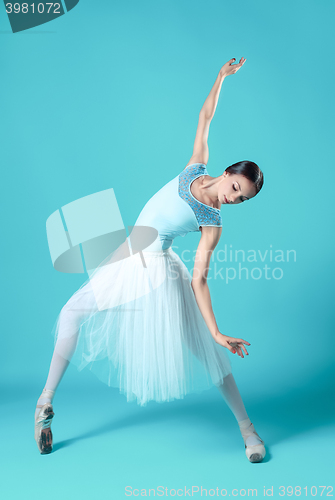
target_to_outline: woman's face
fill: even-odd
[[[245,177],[239,174],[231,174],[225,171],[221,177],[223,177],[219,184],[218,189],[218,197],[219,201],[223,204],[229,203],[230,204],[237,204],[252,198],[256,195],[256,189],[254,185],[251,181]]]

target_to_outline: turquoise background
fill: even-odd
[[[277,3],[262,1],[133,1],[121,2],[81,0],[73,10],[53,22],[13,35],[3,6],[0,10],[1,106],[2,303],[1,395],[2,493],[9,498],[31,498],[47,494],[48,498],[124,498],[124,488],[186,487],[257,488],[260,497],[264,488],[274,487],[274,497],[279,499],[278,486],[330,485],[332,480],[334,427],[334,287],[334,225],[333,192],[335,177],[333,161],[334,71],[334,2],[288,1]],[[87,276],[58,273],[53,269],[44,228],[49,215],[68,202],[113,187],[125,225],[133,224],[145,203],[155,192],[183,169],[191,157],[199,112],[222,65],[234,56],[238,61],[243,55],[247,60],[241,71],[225,80],[210,131],[208,172],[217,177],[231,164],[246,159],[254,161],[263,169],[266,184],[258,196],[246,204],[222,208],[223,232],[218,248],[269,250],[295,250],[297,259],[279,264],[284,272],[282,280],[211,280],[210,285],[217,321],[222,332],[251,342],[249,358],[231,357],[234,374],[250,417],[269,449],[263,464],[248,463],[236,421],[215,389],[162,406],[152,402],[144,409],[128,403],[119,392],[104,385],[89,372],[79,372],[71,364],[55,396],[54,453],[40,457],[33,436],[33,417],[36,401],[44,386],[54,345],[50,332],[60,309]],[[200,234],[191,234],[174,245],[176,253],[197,247]]]

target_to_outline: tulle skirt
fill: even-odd
[[[134,401],[143,406],[149,401],[165,402],[182,398],[188,393],[199,392],[224,383],[224,377],[231,373],[231,364],[225,349],[214,341],[198,307],[191,285],[191,275],[177,254],[171,248],[156,252],[144,252],[99,268],[74,294],[62,309],[56,320],[53,330],[55,349],[62,357],[69,360],[80,370],[87,367],[103,382],[110,386],[116,387],[126,396],[128,401]]]

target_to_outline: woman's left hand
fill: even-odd
[[[245,342],[247,345],[251,345],[251,344],[242,339],[225,336],[225,339],[234,350],[235,348],[235,350],[240,357],[244,358],[243,351],[247,355],[249,355],[244,344]]]

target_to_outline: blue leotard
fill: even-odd
[[[201,226],[213,226],[222,227],[222,222],[220,210],[209,206],[197,200],[192,194],[190,188],[193,181],[201,176],[208,175],[206,165],[200,163],[196,163],[186,167],[182,172],[163,187],[148,201],[137,218],[135,225],[148,226],[155,228],[158,232],[158,237],[156,241],[145,250],[150,251],[155,251],[164,250],[170,247],[177,236],[185,236],[188,232],[199,231]]]

